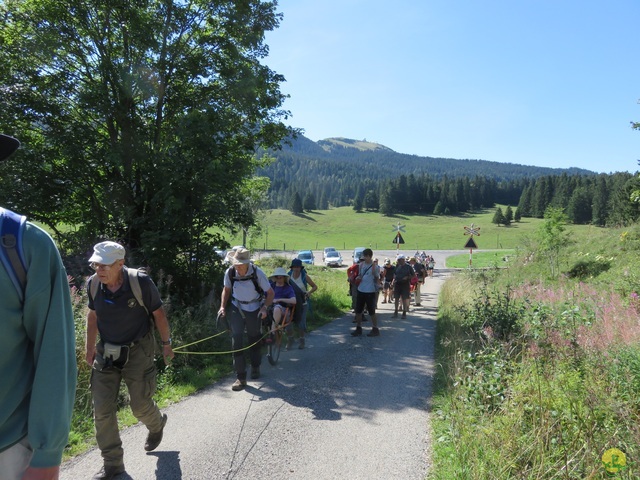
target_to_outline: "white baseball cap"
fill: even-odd
[[[96,244],[94,247],[94,252],[89,261],[90,263],[94,262],[106,265],[110,265],[119,260],[124,259],[126,251],[123,246],[115,242],[110,241],[107,241]]]

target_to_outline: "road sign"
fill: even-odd
[[[462,227],[465,229],[464,235],[479,236],[480,236],[480,227],[475,227],[473,223],[472,223],[470,227],[464,226],[466,227]]]
[[[392,243],[397,244],[404,244],[405,242],[402,236],[398,230],[398,232],[397,234],[392,241]]]
[[[400,225],[400,223],[397,223],[399,224],[393,226],[393,231],[400,232],[405,232],[405,225]]]
[[[466,243],[464,248],[475,249],[477,249],[478,248],[473,238],[473,236],[471,236]]]

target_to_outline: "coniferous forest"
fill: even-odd
[[[575,224],[624,225],[636,221],[640,216],[638,205],[629,201],[631,192],[640,188],[638,177],[627,172],[600,174],[580,168],[557,169],[487,161],[424,157],[399,153],[377,144],[341,138],[314,142],[301,135],[280,150],[268,152],[275,160],[259,172],[271,180],[267,207],[287,209],[297,213],[307,210],[325,210],[331,207],[353,206],[355,211],[370,210],[390,215],[402,213],[437,215],[455,215],[501,204],[511,206],[516,212],[516,217],[542,217],[549,206],[563,208],[569,220]]]

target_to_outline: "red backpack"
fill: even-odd
[[[353,264],[352,266],[347,269],[348,282],[351,284],[354,284],[357,276],[358,276],[359,272],[359,264]]]

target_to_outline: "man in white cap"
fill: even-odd
[[[62,454],[68,439],[75,395],[77,371],[75,352],[75,329],[67,274],[53,240],[48,234],[18,215],[0,208],[0,223],[2,231],[2,260],[0,267],[0,290],[2,297],[0,304],[0,374],[3,392],[0,396],[0,477],[4,480],[58,479]],[[0,134],[0,161],[5,160],[20,146],[19,140]],[[4,234],[11,221],[20,226],[16,233]],[[17,266],[11,261],[4,262],[8,255],[22,257]]]
[[[260,377],[261,353],[261,324],[273,302],[274,292],[265,273],[258,267],[252,264],[250,260],[250,252],[245,248],[239,248],[227,258],[232,264],[226,271],[224,277],[224,286],[221,296],[221,305],[217,315],[227,316],[232,333],[233,362],[237,378],[232,387],[233,392],[243,390],[247,384],[246,361],[243,346],[243,337],[246,329],[248,341],[252,346],[249,350],[251,366],[251,378],[256,379]],[[229,310],[226,306],[230,299],[231,303]]]
[[[117,397],[123,378],[129,391],[132,414],[149,429],[144,449],[151,452],[160,444],[168,415],[161,413],[153,398],[156,372],[155,361],[155,343],[152,320],[158,331],[161,340],[165,364],[173,358],[169,325],[158,290],[149,276],[139,271],[135,273],[124,266],[125,248],[116,242],[107,241],[96,244],[89,262],[96,272],[86,284],[89,295],[86,341],[86,361],[92,367],[91,382],[97,443],[103,458],[103,467],[93,478],[97,480],[110,479],[125,471],[122,444],[118,430],[117,413]],[[136,283],[140,287],[142,306],[136,297]],[[96,344],[98,332],[101,340]],[[130,280],[137,274],[137,280]],[[100,282],[96,287],[92,282]]]

